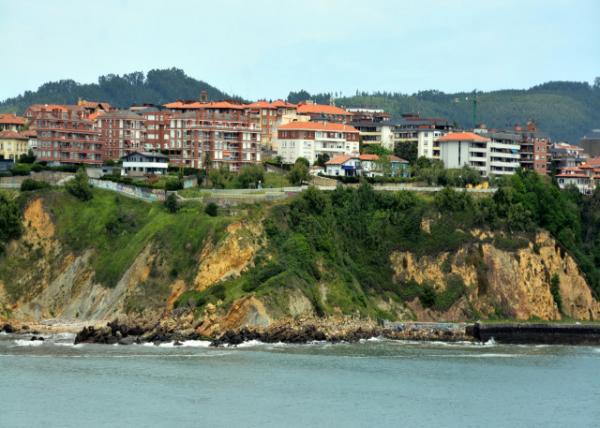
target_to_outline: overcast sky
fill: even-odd
[[[290,90],[306,89],[310,92],[335,91],[350,95],[358,89],[395,91],[411,93],[421,89],[439,89],[445,91],[524,88],[550,80],[592,81],[600,72],[600,1],[596,0],[359,0],[222,0],[202,1],[107,0],[97,1],[61,0],[0,1],[0,99],[35,89],[44,82],[67,78],[82,82],[96,82],[99,75],[111,73],[119,74],[174,66],[225,91],[251,99],[286,97]]]

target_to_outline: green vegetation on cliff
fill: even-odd
[[[395,318],[383,301],[401,304],[418,298],[423,307],[445,312],[458,300],[476,288],[481,296],[487,292],[485,267],[481,246],[485,242],[502,251],[515,252],[530,245],[536,231],[543,228],[553,235],[561,249],[574,257],[597,296],[600,291],[600,192],[585,198],[575,191],[561,191],[548,179],[526,170],[500,181],[500,189],[492,196],[474,196],[447,188],[433,195],[421,195],[409,192],[376,192],[367,183],[355,188],[340,188],[327,192],[311,188],[289,201],[238,208],[235,217],[220,215],[218,210],[193,203],[182,204],[176,212],[170,212],[161,203],[150,204],[94,189],[93,198],[83,202],[66,191],[48,190],[22,193],[21,199],[32,200],[39,195],[55,227],[54,235],[63,246],[78,256],[89,253],[95,281],[113,288],[140,254],[146,249],[145,265],[150,271],[137,296],[127,302],[128,310],[141,312],[144,307],[168,296],[175,280],[183,281],[188,291],[181,296],[175,306],[191,304],[201,308],[205,303],[223,300],[227,304],[242,296],[252,294],[286,314],[291,296],[300,292],[320,314],[359,314],[391,319]],[[241,276],[227,274],[229,267],[222,271],[224,280],[201,291],[194,291],[194,279],[199,271],[200,253],[207,243],[215,244],[211,252],[217,251],[227,225],[235,220],[245,220],[246,224],[261,222],[265,240],[252,238],[258,251]],[[476,285],[456,274],[449,256],[440,265],[442,283],[416,283],[412,278],[399,278],[391,260],[393,253],[409,252],[415,259],[461,254],[461,266],[472,266],[476,271]],[[21,259],[0,257],[0,277],[13,297],[27,294],[28,290],[16,289],[14,278],[19,278],[30,269],[33,254],[25,253]],[[546,280],[556,303],[560,309],[560,289],[552,271]],[[14,218],[14,212],[8,210],[5,219]],[[493,234],[480,235],[476,230]]]

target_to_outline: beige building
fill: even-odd
[[[0,157],[6,159],[17,160],[22,155],[28,153],[28,137],[14,131],[0,131]]]

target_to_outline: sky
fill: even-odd
[[[37,88],[48,80],[71,79],[84,83],[96,82],[99,75],[175,67],[226,92],[250,99],[284,99],[291,90],[304,89],[312,93],[327,91],[353,95],[357,90],[413,93],[419,90],[436,89],[447,92],[530,87],[551,80],[593,81],[600,73],[600,0],[391,0],[196,0],[105,0],[92,2],[75,0],[0,0],[0,100]]]

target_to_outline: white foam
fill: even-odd
[[[230,346],[242,348],[259,346],[260,345],[264,345],[264,343],[258,340],[250,340],[237,345],[227,345]]]
[[[18,339],[14,341],[14,342],[16,346],[40,346],[44,344],[46,342],[44,341],[35,340],[35,341],[30,340]]]

